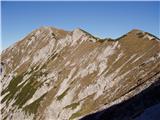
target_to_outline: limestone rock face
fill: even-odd
[[[76,29],[72,32],[50,27],[42,27],[32,32],[22,40],[11,46],[2,52],[1,57],[1,81],[2,85],[1,100],[1,111],[3,120],[75,120],[80,119],[89,114],[95,113],[127,100],[142,92],[160,79],[160,39],[148,33],[138,30],[133,30],[115,40],[109,39],[99,39],[80,29]]]

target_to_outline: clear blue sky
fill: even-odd
[[[160,2],[2,2],[2,41],[3,49],[16,42],[20,40],[33,30],[38,28],[42,26],[52,26],[63,29],[68,30],[72,30],[78,27],[83,29],[98,37],[104,38],[107,37],[116,38],[124,34],[132,29],[140,29],[151,33],[159,37],[160,37],[159,29],[160,25],[159,26],[160,16]]]

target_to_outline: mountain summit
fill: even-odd
[[[23,39],[3,51],[1,55],[1,74],[2,78],[1,81],[2,85],[1,100],[1,111],[3,120],[70,120],[85,119],[94,120],[104,114],[97,112],[105,110],[113,111],[115,116],[109,115],[110,112],[106,113],[107,118],[102,116],[103,120],[117,119],[114,117],[118,114],[117,120],[132,119],[137,119],[145,110],[153,105],[150,103],[158,104],[160,100],[155,94],[154,99],[149,98],[147,103],[142,98],[136,96],[143,96],[142,93],[158,86],[160,84],[152,85],[160,81],[160,42],[158,38],[146,32],[139,30],[133,30],[122,36],[114,40],[112,39],[100,39],[95,37],[81,29],[76,29],[73,31],[67,31],[51,27],[42,27],[32,32]],[[110,107],[117,105],[119,106],[115,108],[124,108],[123,111],[114,112],[118,110]],[[153,95],[153,92],[145,92],[144,94],[147,96]],[[84,116],[95,113],[98,116]],[[135,104],[140,100],[142,104]],[[157,89],[154,93],[159,92]],[[124,111],[123,115],[119,114]],[[133,101],[128,103],[128,100]]]

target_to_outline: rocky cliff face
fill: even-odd
[[[49,27],[43,27],[36,30],[31,33],[22,40],[16,43],[2,52],[1,57],[1,67],[2,69],[1,74],[2,78],[1,81],[2,85],[1,100],[1,107],[2,119],[7,120],[66,120],[79,119],[85,116],[108,108],[116,104],[120,103],[133,97],[140,93],[156,82],[160,80],[160,42],[158,38],[148,33],[138,30],[133,30],[121,37],[115,40],[109,39],[101,40],[80,29],[76,29],[71,32]]]

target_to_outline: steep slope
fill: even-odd
[[[158,81],[154,83],[149,87],[138,94],[120,103],[114,105],[106,109],[104,109],[95,113],[88,115],[81,119],[82,120],[157,120],[159,119],[160,107],[159,108],[160,98],[159,94],[160,92],[160,81]]]
[[[2,73],[2,97],[2,119],[13,120],[33,119],[40,120],[59,120],[78,119],[88,114],[104,109],[128,99],[134,96],[150,86],[153,83],[160,78],[160,44],[159,39],[148,33],[138,30],[133,30],[116,40],[107,39],[103,40],[93,37],[88,33],[80,29],[76,29],[72,32],[65,31],[50,27],[42,27],[42,28],[35,30],[22,40],[16,43],[2,52],[2,62],[3,66]]]

